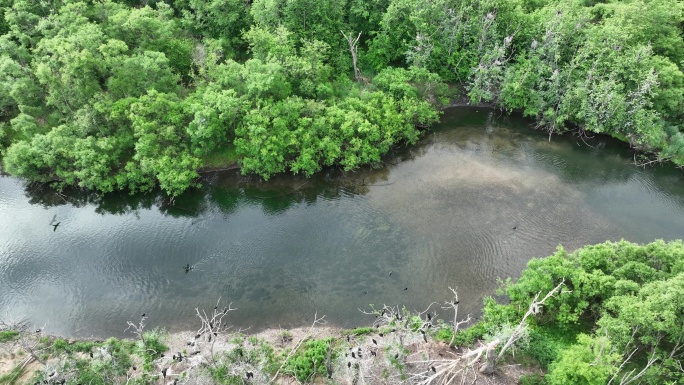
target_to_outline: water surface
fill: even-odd
[[[584,142],[570,135],[552,138],[530,129],[528,121],[484,109],[449,109],[440,126],[426,134],[418,145],[396,150],[384,166],[345,173],[332,169],[311,178],[284,175],[265,182],[231,172],[205,175],[203,188],[185,194],[170,208],[158,192],[143,195],[111,194],[102,196],[75,191],[57,192],[8,177],[0,178],[0,320],[25,317],[52,333],[68,336],[122,336],[127,322],[147,313],[150,327],[161,326],[173,331],[198,327],[194,307],[209,308],[219,299],[233,302],[232,323],[243,328],[287,327],[308,324],[316,313],[325,315],[330,324],[349,327],[368,324],[372,320],[356,310],[372,304],[404,304],[410,309],[422,309],[431,302],[449,300],[448,285],[459,289],[463,314],[478,312],[483,296],[494,294],[498,277],[517,276],[530,258],[548,255],[560,244],[569,249],[607,240],[628,239],[637,242],[682,239],[684,222],[684,174],[669,165],[645,168],[632,166],[632,154],[624,145],[604,137]],[[49,225],[54,216],[60,224],[56,229]],[[187,263],[194,267],[188,274],[182,269]]]

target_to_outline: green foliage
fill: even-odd
[[[77,341],[71,344],[64,339],[58,338],[52,344],[50,350],[52,354],[70,354],[79,352],[80,353],[87,353],[92,352],[93,348],[97,346],[102,346],[102,344],[97,344],[93,342],[89,341]]]
[[[134,342],[112,338],[102,343],[95,344],[91,342],[77,342],[69,345],[64,339],[55,339],[50,348],[51,354],[58,356],[62,354],[67,354],[69,358],[60,361],[61,366],[58,371],[64,375],[68,384],[89,384],[102,385],[123,382],[127,379],[126,375],[133,362],[130,356],[134,348]],[[96,353],[90,358],[81,358],[73,354],[77,352],[86,353]],[[42,373],[36,378],[40,382],[49,380],[49,373]],[[149,383],[143,381],[140,383]]]
[[[545,379],[542,375],[536,374],[525,374],[519,378],[519,384],[522,385],[546,385],[547,383]]]
[[[578,337],[578,343],[561,352],[559,360],[552,364],[547,379],[549,385],[573,384],[584,385],[599,385],[606,384],[610,378],[617,370],[617,365],[621,359],[621,354],[615,353],[611,350],[611,341],[606,337],[591,337],[581,333]]]
[[[245,377],[244,371],[236,372],[235,367],[248,368],[269,375],[273,374],[279,369],[280,365],[272,347],[266,342],[255,337],[249,337],[246,341],[242,336],[232,341],[237,347],[223,355],[218,359],[217,363],[209,367],[209,372],[212,378],[219,384],[244,384],[249,383]]]
[[[4,331],[0,331],[0,343],[3,343],[11,341],[17,338],[19,334],[20,333],[14,330],[2,330]]]
[[[547,380],[549,384],[605,384],[613,376],[632,376],[643,371],[642,382],[650,384],[676,383],[682,380],[682,372],[678,368],[684,358],[680,343],[684,338],[683,329],[684,299],[684,243],[680,241],[670,242],[657,241],[643,246],[621,241],[588,246],[569,253],[560,247],[555,254],[547,258],[531,260],[516,284],[508,280],[505,290],[511,301],[509,305],[490,304],[485,306],[482,324],[488,324],[487,329],[495,330],[497,325],[514,324],[519,322],[534,296],[541,292],[542,296],[564,279],[565,285],[561,292],[547,299],[538,315],[530,320],[529,344],[523,351],[548,370]]]
[[[378,331],[377,328],[369,327],[361,327],[355,329],[349,330],[344,332],[344,334],[350,334],[348,335],[358,336],[367,335],[372,333],[376,333]]]
[[[299,381],[310,382],[313,377],[318,373],[323,371],[325,367],[325,362],[334,338],[327,338],[325,339],[318,339],[309,341],[305,343],[303,349],[299,350],[287,360],[283,372],[292,375]]]
[[[164,341],[166,337],[166,332],[162,329],[156,329],[144,332],[143,337],[145,337],[138,342],[136,347],[139,354],[144,355],[149,355],[153,360],[161,356],[161,354],[168,350],[168,346],[164,345]]]
[[[474,103],[493,103],[509,111],[517,110],[534,119],[537,127],[556,134],[571,130],[608,134],[678,165],[684,165],[684,49],[681,26],[684,21],[684,6],[680,0],[571,1],[551,0],[420,1],[406,0],[255,0],[103,1],[56,0],[52,1],[0,0],[0,156],[8,173],[33,180],[108,192],[116,190],[145,191],[158,186],[173,197],[196,185],[199,168],[229,163],[239,157],[244,171],[267,177],[285,171],[309,175],[333,164],[347,170],[380,163],[390,147],[417,141],[420,129],[436,122],[448,96],[443,80],[459,83]],[[363,78],[352,82],[351,53],[342,33],[361,34],[356,53]]]

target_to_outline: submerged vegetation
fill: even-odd
[[[219,168],[238,160],[243,172],[267,177],[282,172],[310,174],[333,164],[349,171],[366,164],[377,164],[392,146],[416,142],[422,129],[437,121],[448,94],[445,82],[460,85],[472,103],[487,102],[531,117],[551,135],[569,130],[609,134],[657,157],[684,166],[683,116],[684,84],[683,4],[678,0],[572,1],[551,0],[421,1],[395,0],[257,0],[250,2],[234,0],[105,0],[101,1],[51,0],[46,1],[0,0],[0,156],[7,172],[27,179],[108,192],[115,190],[145,191],[157,185],[173,196],[196,184],[202,167]]]
[[[204,325],[199,331],[169,335],[160,330],[144,331],[144,318],[134,332],[138,340],[74,341],[44,337],[41,331],[2,323],[3,351],[35,358],[40,363],[31,381],[72,384],[157,383],[261,384],[290,379],[303,383],[354,384],[363,379],[366,383],[409,384],[446,384],[453,380],[471,382],[480,378],[496,384],[679,384],[684,380],[684,243],[657,241],[645,246],[622,241],[587,246],[570,253],[560,247],[551,257],[530,260],[527,268],[516,282],[508,280],[501,287],[509,301],[503,305],[490,298],[486,299],[481,319],[465,329],[464,321],[470,318],[458,314],[458,295],[439,306],[434,303],[420,313],[398,307],[371,308],[375,318],[372,326],[345,331],[318,327],[325,317],[318,317],[310,328],[266,333],[248,336],[211,322],[231,313],[217,304],[213,314],[197,311]],[[22,374],[25,364],[0,375],[0,383],[13,384]],[[510,368],[522,365],[523,369],[510,374]]]

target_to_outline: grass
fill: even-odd
[[[378,328],[368,327],[360,327],[358,328],[344,331],[343,335],[344,334],[346,334],[354,336],[358,336],[367,335],[373,333],[378,332]]]
[[[203,169],[209,170],[214,169],[218,169],[227,168],[235,164],[239,158],[234,145],[231,142],[230,144],[215,150],[202,158]]]
[[[20,333],[14,330],[3,330],[5,331],[0,331],[0,343],[8,342],[14,340],[19,334]]]

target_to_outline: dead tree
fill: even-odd
[[[352,56],[354,71],[355,80],[360,81],[364,81],[362,82],[368,83],[368,79],[363,77],[358,67],[358,42],[362,33],[363,32],[359,32],[358,36],[354,39],[352,33],[346,34],[342,31],[340,31],[349,45],[350,52]]]
[[[413,375],[412,380],[416,383],[422,385],[430,385],[434,384],[445,385],[453,383],[460,376],[462,384],[471,373],[477,378],[475,367],[484,354],[485,362],[479,367],[479,372],[485,374],[493,374],[497,362],[511,346],[523,336],[526,325],[526,319],[531,315],[539,314],[544,302],[558,292],[564,284],[564,278],[557,286],[550,291],[539,301],[541,292],[537,293],[524,316],[497,354],[496,349],[503,341],[499,337],[460,356],[452,353],[453,358],[412,362],[416,364],[427,364],[429,369]],[[458,301],[456,291],[450,288],[455,295],[455,299],[451,304],[456,312]],[[455,322],[454,327],[455,332],[462,322]]]
[[[445,301],[444,305],[446,305],[441,308],[446,310],[451,309],[454,311],[453,330],[453,334],[449,344],[450,347],[453,348],[456,335],[461,325],[469,323],[471,319],[470,313],[465,320],[458,321],[458,311],[460,302],[457,291],[449,286],[449,290],[451,290],[454,295],[453,301]]]
[[[131,329],[133,334],[134,334],[139,338],[140,338],[144,346],[145,344],[144,331],[145,325],[145,321],[148,317],[144,314],[143,314],[140,321],[139,321],[138,325],[133,324],[131,321],[127,321],[128,327],[123,331],[125,332]]]
[[[223,322],[223,318],[231,311],[237,310],[236,308],[232,308],[232,303],[225,307],[219,309],[221,299],[219,298],[216,305],[213,307],[213,311],[208,314],[203,310],[201,311],[197,308],[195,308],[197,316],[201,319],[201,326],[196,333],[195,338],[196,339],[204,338],[210,345],[210,354],[212,362],[214,361],[214,345],[219,335],[222,335],[232,327]]]

